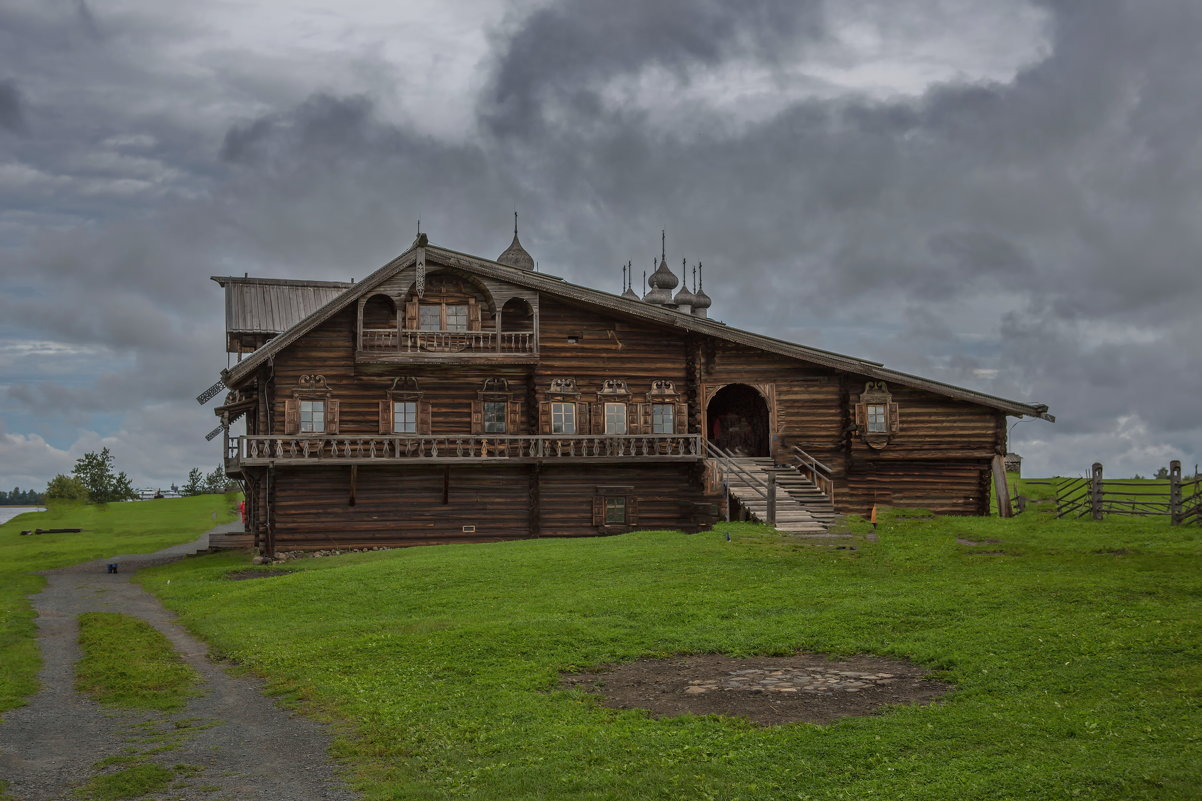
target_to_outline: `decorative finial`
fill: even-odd
[[[514,229],[515,238],[518,233],[518,213],[515,208],[514,215],[515,220]]]
[[[703,288],[703,279],[701,271],[702,264],[699,261],[698,268],[698,282],[699,280],[698,288],[701,289]]]
[[[420,216],[417,220],[417,236],[420,237],[421,233],[421,221]]]
[[[666,229],[661,229],[661,260],[666,260]]]
[[[622,289],[624,293],[627,287],[627,268],[624,263],[622,266]]]
[[[697,266],[692,269],[693,282],[694,286],[694,292],[695,294],[698,288],[697,279]]]

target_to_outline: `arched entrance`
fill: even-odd
[[[754,388],[745,384],[730,384],[717,391],[707,405],[708,438],[714,445],[736,455],[752,457],[770,457],[770,412],[764,397]]]

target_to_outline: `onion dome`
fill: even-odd
[[[518,238],[517,223],[517,212],[515,212],[515,223],[513,240],[509,247],[495,260],[499,263],[523,270],[533,271],[535,266],[533,258],[522,246]]]
[[[668,266],[666,260],[666,251],[662,250],[661,259],[657,268],[648,279],[651,289],[643,299],[645,302],[666,305],[673,303],[671,290],[675,289],[679,282]],[[663,249],[664,235],[661,231],[661,245]]]
[[[688,289],[687,281],[685,281],[680,291],[676,295],[673,302],[677,307],[686,307],[681,309],[684,313],[689,313],[695,301],[695,294]],[[686,262],[682,259],[682,274],[685,274]]]
[[[698,268],[698,288],[694,295],[694,299],[691,310],[695,316],[704,317],[708,316],[707,310],[712,304],[712,299],[703,291],[703,279],[700,274],[701,268],[700,262]]]
[[[632,263],[628,262],[623,268],[623,278],[624,290],[621,296],[626,299],[638,301],[640,298],[633,290],[632,286],[633,276]],[[629,275],[629,283],[627,283],[627,272]]]

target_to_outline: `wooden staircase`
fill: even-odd
[[[810,479],[793,467],[777,467],[771,458],[728,457],[719,461],[719,469],[731,495],[748,513],[751,518],[760,522],[768,522],[766,488],[775,485],[775,528],[782,532],[804,536],[819,537],[837,536],[829,533],[829,529],[836,516],[833,504]],[[770,484],[769,474],[775,481]]]

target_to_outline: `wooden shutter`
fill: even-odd
[[[419,301],[415,299],[409,302],[405,303],[405,322],[404,326],[405,330],[415,331],[419,329]]]
[[[899,418],[898,403],[889,402],[888,405],[888,429],[890,433],[896,433],[900,430],[899,423]]]
[[[539,433],[546,434],[552,433],[551,402],[542,402],[538,404],[539,424]]]
[[[674,433],[679,434],[688,434],[688,403],[676,403],[674,411]]]
[[[418,434],[425,435],[432,434],[432,414],[431,405],[428,401],[422,400],[418,400],[417,405],[418,419],[417,423]]]
[[[653,403],[640,403],[634,405],[635,424],[630,433],[644,434],[653,434],[652,411]]]
[[[507,405],[507,423],[506,434],[518,434],[525,433],[524,418],[524,403],[519,400],[510,400]]]
[[[639,511],[638,506],[638,498],[632,494],[626,497],[626,519],[627,525],[633,526],[638,524]]]
[[[475,298],[469,298],[468,307],[468,331],[480,331],[482,326],[481,321],[481,309]]]
[[[393,434],[393,403],[390,398],[389,400],[379,400],[379,434]]]
[[[284,431],[285,435],[296,435],[299,431],[299,402],[295,399],[285,399],[284,404]]]
[[[592,526],[601,527],[605,525],[605,514],[606,508],[605,501],[605,497],[600,495],[595,495],[592,500]]]
[[[325,432],[329,434],[339,434],[339,408],[340,404],[339,400],[333,399],[327,399],[325,402]]]
[[[588,434],[591,430],[589,423],[590,418],[589,413],[589,404],[584,402],[579,402],[575,404],[576,406],[576,419],[575,432],[578,434]]]
[[[606,433],[605,428],[606,423],[605,402],[600,402],[592,404],[592,424],[591,433],[595,435],[602,435]],[[581,433],[590,433],[589,429],[584,429]]]
[[[861,432],[867,432],[867,421],[866,404],[862,403],[857,403],[855,406],[855,424]]]
[[[480,400],[472,401],[471,408],[471,433],[475,435],[484,434],[484,424],[483,417],[484,403]]]

